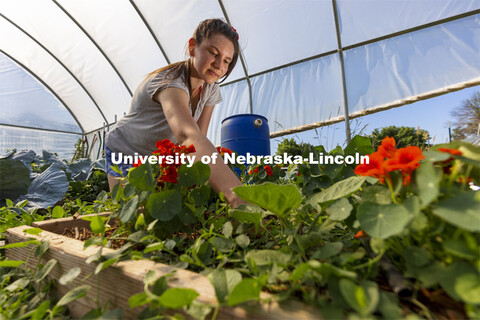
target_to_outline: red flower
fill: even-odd
[[[187,147],[188,146],[181,146],[175,147],[175,151],[178,153],[184,153],[186,154],[196,152],[196,150],[192,143],[191,145]]]
[[[371,176],[379,179],[383,184],[385,176],[384,161],[384,157],[377,152],[375,152],[370,155],[368,155],[369,159],[369,164],[360,164],[355,168],[354,172],[356,175],[367,176]]]
[[[153,152],[155,154],[167,155],[172,153],[175,147],[175,144],[173,143],[168,139],[163,139],[165,140],[158,140],[156,143],[156,148],[159,149]]]
[[[255,169],[249,171],[249,173],[250,175],[256,173],[258,173],[259,169],[257,166]]]
[[[267,165],[264,167],[266,172],[268,176],[272,176],[273,174],[273,172],[270,166]]]
[[[222,157],[225,153],[229,153],[227,154],[232,155],[232,151],[230,149],[222,147],[217,147],[217,150],[220,154]]]
[[[395,139],[392,137],[387,137],[383,139],[381,144],[378,148],[378,153],[384,157],[385,158],[390,158],[394,156],[396,150],[397,150],[395,146],[396,144]]]
[[[452,155],[456,155],[461,156],[462,154],[462,152],[457,149],[440,148],[438,148],[438,151],[448,153]]]
[[[170,166],[168,167],[163,169],[163,173],[159,180],[159,181],[164,182],[178,183],[177,182],[178,174],[176,169],[174,166]]]

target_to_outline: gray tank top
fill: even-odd
[[[132,155],[136,152],[140,155],[149,155],[156,149],[155,145],[158,140],[168,139],[177,144],[177,141],[164,114],[161,104],[152,100],[153,96],[159,91],[171,87],[183,89],[187,94],[190,101],[188,88],[185,82],[183,73],[178,79],[171,80],[171,76],[164,78],[166,71],[147,77],[139,86],[136,90],[132,99],[129,112],[117,122],[111,131],[106,134],[106,145],[115,153],[121,152],[125,155]],[[201,95],[193,118],[196,122],[202,113],[204,106],[212,106],[221,102],[222,98],[218,84],[205,84],[202,89]],[[192,109],[190,105],[190,115]]]

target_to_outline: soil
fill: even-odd
[[[73,228],[65,228],[62,234],[64,236],[82,241],[85,241],[96,235],[88,228],[80,227],[75,227]],[[114,225],[113,227],[105,231],[105,237],[111,241],[111,248],[116,250],[120,248],[129,241],[125,239],[111,239],[112,235],[114,234],[118,227]],[[201,231],[195,229],[193,233],[187,233],[179,232],[172,235],[173,238],[178,237],[178,238],[183,237],[190,240],[194,240],[201,236]]]
[[[95,235],[90,229],[82,227],[76,227],[72,228],[65,228],[62,234],[64,236],[82,241],[86,241],[87,240]],[[111,243],[111,248],[116,250],[120,248],[128,242],[128,240],[122,239],[111,239],[112,234],[113,235],[117,228],[116,227],[109,229],[107,229],[105,233],[105,237],[110,239]]]
[[[464,309],[464,304],[454,300],[442,289],[432,290],[421,288],[417,295],[417,300],[426,307],[434,314],[434,318],[440,320],[449,320],[468,319]],[[409,295],[404,297],[400,296],[400,302],[405,314],[412,311],[420,315],[424,310],[418,305],[413,303],[411,297],[411,292]],[[392,292],[394,291],[389,284],[384,274],[380,273],[377,278],[377,282],[381,290]]]

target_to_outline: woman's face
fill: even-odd
[[[234,44],[227,38],[220,34],[215,34],[204,40],[199,44],[197,44],[191,40],[189,47],[189,52],[193,59],[193,64],[195,73],[191,75],[202,80],[209,84],[216,82],[226,74],[229,64],[231,63],[234,52]]]

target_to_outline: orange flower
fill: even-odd
[[[457,180],[457,182],[468,185],[469,184],[474,181],[473,180],[471,177],[459,177]]]
[[[363,176],[370,176],[379,179],[381,183],[384,183],[385,178],[390,179],[389,172],[400,170],[402,174],[404,185],[411,182],[411,173],[420,166],[420,160],[425,158],[420,148],[413,146],[408,146],[404,148],[396,149],[394,137],[387,137],[382,140],[382,144],[378,147],[378,151],[369,155],[369,164],[360,164],[355,169],[355,174]]]
[[[411,183],[411,174],[414,170],[420,166],[420,160],[426,157],[422,153],[421,149],[415,146],[409,146],[397,150],[393,158],[389,159],[385,162],[385,170],[389,172],[396,170],[400,170],[402,174],[403,180],[404,185]]]
[[[389,159],[385,162],[385,169],[388,171],[401,170],[408,171],[413,170],[419,167],[420,163],[419,163],[421,159],[426,158],[422,153],[421,149],[415,146],[407,146],[407,147],[399,149],[396,151],[393,158]]]
[[[380,182],[383,183],[385,178],[384,161],[384,157],[377,152],[375,152],[370,155],[368,155],[369,159],[369,164],[360,164],[355,168],[354,172],[356,175],[367,176],[371,176],[380,179]]]
[[[457,149],[442,148],[438,148],[438,151],[448,153],[452,155],[456,155],[461,156],[462,154],[462,152]]]
[[[385,158],[389,158],[393,157],[396,151],[397,150],[395,146],[396,144],[395,139],[392,137],[387,137],[383,139],[381,144],[378,148],[378,153],[381,155]]]
[[[357,232],[354,237],[358,239],[361,238],[367,237],[368,235],[362,230],[358,232]]]
[[[451,155],[453,155],[446,160],[437,162],[441,165],[442,165],[443,171],[446,175],[451,173],[451,168],[453,167],[453,163],[455,159],[453,156],[457,156],[461,156],[462,152],[457,149],[441,148],[436,149],[441,152],[448,153]]]

